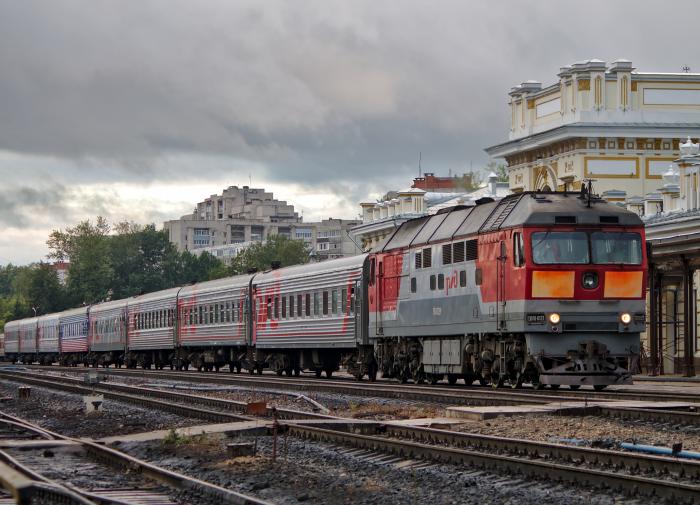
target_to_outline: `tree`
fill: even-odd
[[[482,180],[483,178],[481,173],[477,171],[472,171],[464,173],[462,176],[456,178],[456,186],[466,191],[473,191],[477,189],[481,186]]]
[[[494,172],[498,177],[498,182],[507,182],[509,181],[506,164],[500,163],[496,163],[495,161],[491,161],[486,165],[486,169],[488,173]]]
[[[34,266],[30,273],[27,301],[30,308],[36,309],[37,315],[55,312],[65,309],[65,294],[62,287],[59,282],[57,273],[51,265],[42,262]]]
[[[309,261],[309,251],[307,245],[302,240],[293,240],[283,236],[276,235],[268,237],[266,243],[256,243],[244,250],[235,257],[231,265],[230,270],[230,274],[244,274],[251,270],[263,271],[271,268],[273,262],[278,262],[280,267],[306,263]]]
[[[110,226],[103,217],[98,217],[94,225],[88,220],[82,222],[72,228],[67,228],[65,232],[58,230],[52,232],[47,242],[50,250],[49,257],[58,260],[70,262],[67,287],[70,299],[74,305],[95,303],[104,300],[109,296],[114,276],[110,252]]]

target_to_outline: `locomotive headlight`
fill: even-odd
[[[598,274],[595,272],[585,272],[582,278],[582,284],[583,288],[588,289],[595,289],[598,285]]]
[[[631,323],[632,317],[629,313],[622,313],[620,316],[620,320],[623,324],[627,325]]]
[[[559,323],[560,321],[560,315],[557,313],[552,313],[550,314],[549,315],[549,320],[551,324],[555,325]]]

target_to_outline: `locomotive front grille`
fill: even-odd
[[[587,322],[568,323],[563,324],[563,331],[593,331],[608,332],[612,331],[617,332],[618,330],[618,324],[616,321],[612,322]]]

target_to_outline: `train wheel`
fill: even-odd
[[[593,386],[595,391],[600,391],[604,390],[607,386],[608,385],[595,385]]]
[[[368,378],[370,382],[375,382],[377,378],[377,369],[375,368],[371,368],[368,374]]]
[[[560,388],[560,385],[558,384],[551,384],[550,387],[552,390],[556,390]]]
[[[298,377],[300,376],[301,370],[298,368],[296,368],[293,370],[294,376]]]
[[[328,368],[325,372],[326,374],[326,378],[328,379],[332,378],[333,372],[333,370],[329,369]]]
[[[275,371],[276,375],[278,376],[282,376],[284,371],[283,369],[279,369]]]
[[[248,371],[250,375],[253,375],[255,372],[255,368],[250,368]]]
[[[431,385],[435,385],[439,382],[440,378],[438,375],[434,374],[430,374],[429,377],[429,381]]]
[[[532,380],[532,385],[533,389],[537,390],[541,390],[544,389],[545,385],[546,384],[541,383],[538,378]]]
[[[516,379],[511,381],[511,388],[514,389],[518,389],[522,388],[523,379],[521,373],[517,373],[516,378]]]
[[[257,371],[258,375],[262,375],[263,374],[263,370],[262,366],[259,366],[257,369]]]
[[[458,378],[457,376],[452,374],[448,374],[447,379],[449,385],[455,385],[457,382]]]
[[[580,387],[580,385],[569,385],[569,389],[574,390],[578,390]]]
[[[322,370],[318,369],[316,371],[315,369],[315,374],[316,378],[321,378],[322,374]]]
[[[503,387],[504,383],[504,380],[501,376],[494,381],[492,381],[491,386],[495,389],[499,389]]]

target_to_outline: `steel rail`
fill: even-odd
[[[261,376],[228,375],[211,373],[185,372],[174,372],[154,370],[104,369],[104,373],[108,375],[144,378],[149,375],[164,379],[202,383],[235,384],[246,386],[252,384],[268,386],[272,389],[297,391],[301,388],[318,391],[322,391],[352,395],[366,395],[370,391],[372,396],[432,403],[448,403],[458,405],[487,405],[494,406],[507,405],[540,404],[556,401],[562,401],[561,397],[505,390],[495,390],[485,389],[453,390],[387,383],[347,381],[339,381]],[[75,373],[87,373],[94,369],[75,367],[54,367],[51,369]]]
[[[397,394],[407,395],[412,390],[414,398],[405,397],[405,399],[420,399],[427,398],[431,395],[439,397],[443,394],[459,396],[466,400],[468,405],[502,405],[532,403],[543,403],[559,401],[610,400],[663,401],[668,400],[670,395],[675,400],[700,403],[700,393],[686,393],[682,392],[614,390],[604,391],[585,390],[549,389],[542,390],[501,388],[495,389],[484,386],[459,386],[442,384],[429,386],[420,384],[400,384],[391,380],[379,380],[371,383],[358,381],[351,378],[336,377],[330,379],[278,376],[270,374],[260,375],[249,375],[191,371],[178,371],[141,369],[70,367],[49,367],[41,365],[25,365],[29,368],[45,370],[50,369],[78,373],[87,373],[91,371],[99,371],[109,374],[142,377],[153,375],[171,380],[187,380],[194,382],[234,384],[244,382],[254,382],[274,385],[279,389],[285,388],[280,384],[287,383],[294,384],[298,387],[311,386],[315,389],[324,389],[328,387],[346,387],[350,390],[363,389],[371,389],[374,393],[380,389],[397,390]],[[418,398],[420,392],[427,393],[422,398]],[[460,404],[460,399],[456,399],[453,403]],[[378,391],[376,396],[382,395]]]
[[[205,481],[156,466],[122,452],[85,439],[79,439],[65,436],[49,430],[45,430],[57,439],[73,442],[82,446],[86,452],[96,459],[114,467],[123,468],[131,472],[137,472],[145,477],[175,489],[193,491],[204,494],[227,504],[242,505],[272,505],[270,502],[239,493]],[[34,424],[2,412],[0,412],[0,417],[12,420],[31,427],[37,427]]]
[[[246,421],[250,418],[224,412],[208,410],[146,397],[141,395],[114,392],[109,390],[64,382],[52,376],[52,380],[16,374],[7,375],[0,371],[0,377],[4,377],[10,380],[52,389],[56,389],[72,393],[86,395],[98,392],[106,398],[164,411],[187,417],[191,417],[218,422],[227,422]]]
[[[602,449],[502,437],[428,428],[393,425],[388,423],[381,428],[387,436],[404,438],[430,444],[448,444],[452,447],[502,452],[517,455],[562,460],[568,462],[573,461],[613,468],[623,468],[629,471],[653,472],[681,477],[689,480],[700,481],[700,461],[679,458],[645,455],[641,459],[639,454],[617,450]]]
[[[607,471],[582,467],[574,462],[570,465],[545,461],[524,456],[508,456],[393,439],[375,436],[357,434],[295,424],[290,424],[289,434],[312,441],[343,445],[391,454],[400,457],[433,461],[445,464],[468,465],[491,472],[505,472],[528,478],[541,478],[588,487],[605,488],[626,493],[631,496],[639,495],[662,498],[672,503],[696,503],[700,496],[700,486]]]
[[[439,393],[433,392],[415,394],[412,389],[404,390],[373,388],[369,391],[363,386],[342,384],[338,386],[331,383],[312,381],[297,386],[297,382],[277,381],[275,379],[243,378],[210,375],[198,376],[175,374],[158,374],[160,378],[172,379],[182,381],[218,383],[236,383],[245,386],[267,384],[273,389],[298,391],[299,387],[319,391],[342,393],[357,396],[358,394],[403,399],[421,399],[426,402],[447,405],[460,404],[460,399],[469,392],[461,391],[457,396],[446,392]],[[700,426],[700,413],[649,408],[639,408],[601,405],[596,407],[588,407],[591,415],[597,415],[626,420],[639,420],[647,422],[657,422],[696,426]],[[532,397],[537,395],[530,394],[526,402],[511,401],[501,402],[498,395],[491,403],[498,405],[509,404],[521,405],[529,402],[537,404],[566,401],[581,402],[579,398],[546,397],[540,396],[538,402],[534,402]],[[318,414],[291,411],[288,416],[284,409],[279,409],[284,418],[319,417]],[[112,375],[136,376],[143,377],[144,373],[127,370]],[[176,399],[177,393],[153,393],[163,398]],[[208,405],[222,407],[221,399],[214,399]],[[226,401],[235,403],[232,399]],[[69,368],[71,372],[76,368]],[[0,371],[0,375],[7,372]],[[667,400],[668,396],[662,398]]]
[[[448,443],[463,447],[477,448],[483,450],[507,452],[515,456],[522,455],[555,458],[570,461],[585,462],[592,465],[596,464],[643,471],[653,471],[698,479],[700,465],[695,462],[664,457],[634,454],[617,451],[581,447],[514,439],[504,439],[497,437],[414,427],[400,426],[385,422],[382,428],[387,435],[407,437],[432,443]],[[304,425],[304,419],[288,422],[289,426],[311,427]],[[31,379],[49,387],[62,386],[51,382]],[[174,393],[157,390],[149,390],[149,392],[173,394],[181,397],[182,393]],[[319,418],[338,419],[331,416],[315,415]],[[118,385],[125,388],[144,389],[132,386]],[[215,399],[217,403],[231,401]],[[65,378],[70,381],[76,381],[76,379]],[[74,385],[66,385],[66,387],[77,387]],[[191,395],[185,395],[188,399]],[[375,423],[379,426],[383,423]]]
[[[120,499],[102,496],[96,493],[86,491],[67,484],[60,484],[41,475],[18,461],[5,451],[0,450],[0,469],[4,466],[16,472],[6,482],[17,490],[17,483],[21,483],[27,480],[32,483],[29,487],[25,487],[20,484],[19,488],[21,498],[17,503],[23,503],[21,499],[28,499],[33,504],[35,499],[46,500],[50,503],[69,503],[79,505],[93,504],[98,505],[132,505],[132,503]],[[26,492],[28,496],[21,496]],[[24,477],[20,478],[17,474]],[[0,471],[0,475],[4,473]]]
[[[58,376],[40,377],[24,373],[9,373],[0,371],[0,377],[15,381],[53,389],[59,389],[71,393],[82,394],[99,393],[110,399],[121,401],[166,411],[180,415],[210,420],[219,422],[252,421],[254,417],[233,414],[230,412],[245,412],[248,405],[244,402],[145,387],[103,382],[88,386],[76,379]],[[337,417],[290,409],[280,408],[275,408],[277,415],[280,419],[337,419]],[[218,409],[214,410],[192,407],[192,404],[201,405]],[[268,415],[272,416],[272,408],[267,406],[266,411]]]

